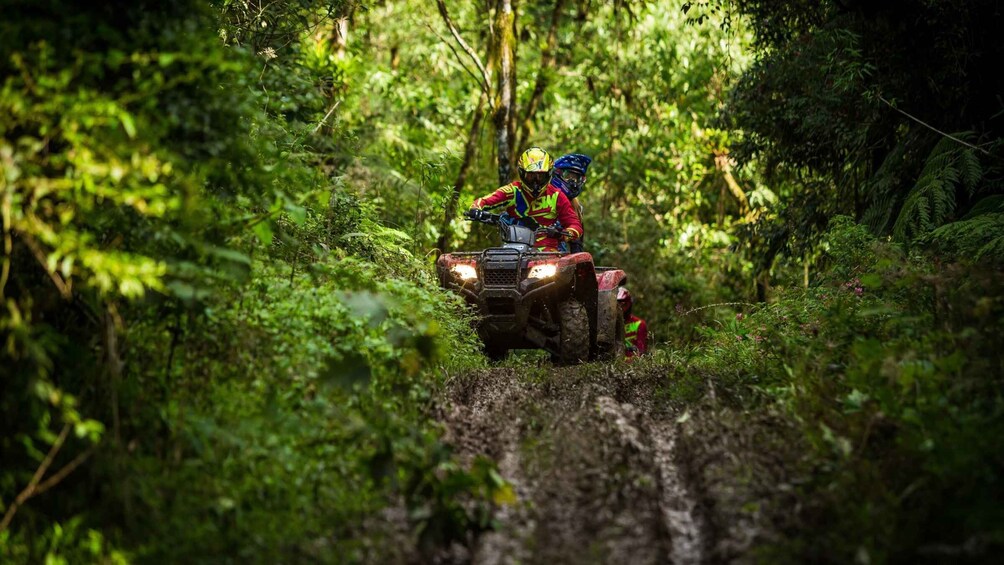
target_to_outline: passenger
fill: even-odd
[[[625,329],[625,353],[628,358],[643,355],[647,353],[647,326],[645,321],[632,313],[633,301],[631,294],[625,287],[619,287],[617,297],[618,303],[624,313]]]
[[[583,154],[574,153],[565,155],[557,159],[554,164],[554,174],[551,182],[560,189],[567,196],[576,212],[581,224],[583,208],[578,198],[584,187],[588,167],[591,162],[591,158]],[[582,238],[568,243],[568,251],[575,253],[584,251]]]

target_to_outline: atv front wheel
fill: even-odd
[[[558,312],[560,329],[559,344],[559,361],[564,364],[575,364],[588,359],[590,351],[590,332],[588,312],[583,304],[573,299],[562,303],[558,307]]]

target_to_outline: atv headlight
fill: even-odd
[[[528,278],[546,279],[555,275],[557,270],[556,265],[552,264],[539,264],[532,267],[529,272]]]
[[[477,273],[474,266],[466,264],[459,264],[454,266],[450,269],[453,275],[463,281],[473,280],[477,280]]]

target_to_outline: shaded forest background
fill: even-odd
[[[778,536],[754,548],[764,560],[846,561],[985,560],[1004,544],[1001,469],[1004,465],[1001,264],[1004,260],[1004,172],[1001,10],[998,1],[784,2],[779,0],[468,2],[310,0],[104,3],[4,1],[0,33],[0,202],[4,259],[0,273],[0,560],[14,562],[159,562],[404,560],[491,527],[488,510],[513,496],[489,460],[465,469],[454,461],[426,407],[445,378],[485,364],[461,302],[437,289],[430,265],[437,251],[484,246],[492,239],[459,220],[458,211],[511,176],[513,155],[530,144],[594,157],[584,194],[586,245],[599,263],[623,267],[659,348],[641,367],[667,375],[661,401],[685,412],[716,396],[725,419],[770,415],[796,452],[778,453],[798,477],[786,506],[748,509],[750,515],[791,514]],[[413,547],[388,546],[390,507],[403,507]]]

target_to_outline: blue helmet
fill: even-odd
[[[554,163],[554,175],[551,182],[557,187],[562,190],[569,199],[576,198],[581,192],[585,182],[585,177],[588,167],[591,162],[591,158],[583,154],[567,154],[557,159]]]

